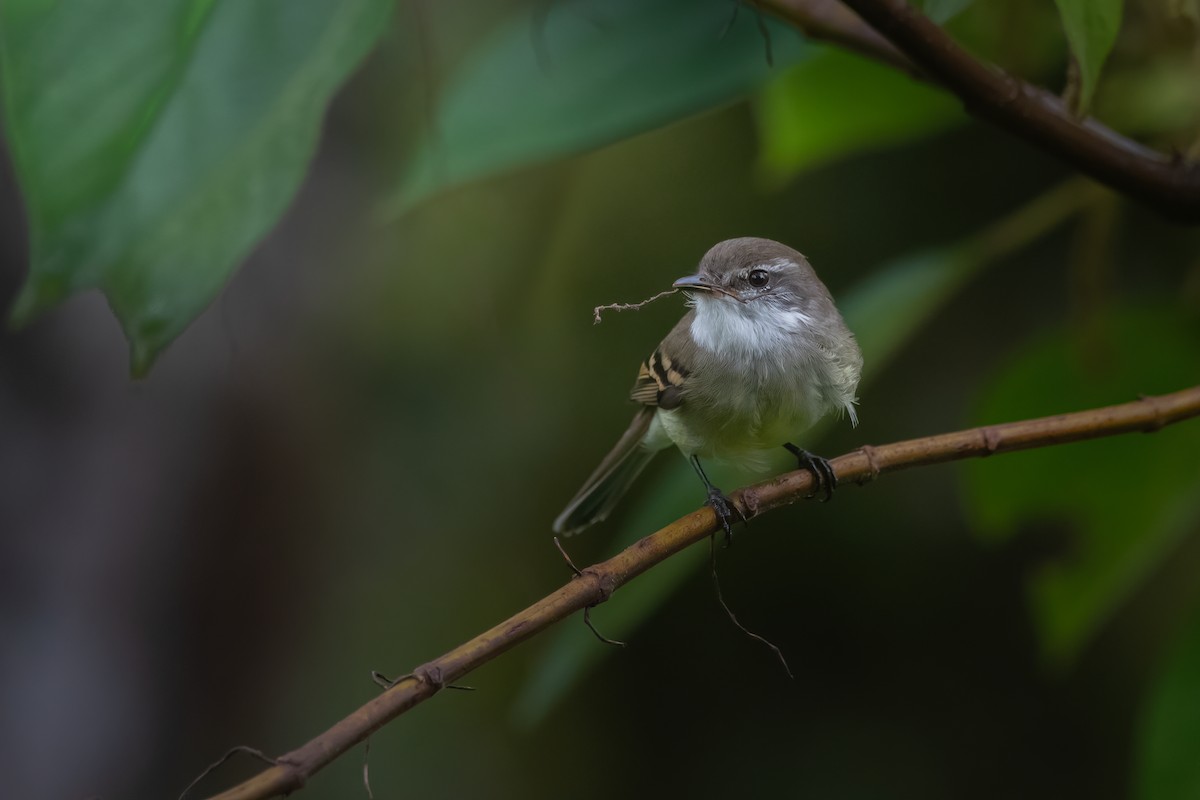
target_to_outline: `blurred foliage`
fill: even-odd
[[[919,0],[912,5],[921,9],[927,16],[940,23],[944,23],[958,14],[971,4],[975,0]]]
[[[441,93],[436,113],[389,207],[391,215],[410,209],[435,191],[549,159],[589,150],[740,99],[771,75],[772,65],[781,68],[804,58],[814,49],[783,23],[726,0],[666,0],[606,2],[571,0],[547,4],[531,17],[527,9],[516,10],[456,71]]]
[[[944,92],[915,81],[893,69],[841,51],[823,50],[820,54],[792,68],[765,86],[756,104],[762,149],[762,171],[768,182],[778,183],[793,178],[803,171],[842,156],[855,155],[878,148],[897,146],[965,122],[958,102]],[[846,96],[854,97],[854,103],[846,103]]]
[[[1194,132],[1200,123],[1200,103],[1196,102],[1200,92],[1196,75],[1197,69],[1194,56],[1184,53],[1172,53],[1143,65],[1133,66],[1117,71],[1109,78],[1097,99],[1097,111],[1120,129],[1143,135],[1188,134]]]
[[[1168,800],[1200,796],[1200,759],[1197,751],[1200,740],[1200,622],[1200,616],[1194,614],[1165,659],[1156,685],[1149,694],[1142,718],[1135,797],[1139,800]]]
[[[966,118],[954,100],[723,0],[455,4],[262,2],[59,3],[7,0],[0,8],[0,64],[7,145],[28,217],[32,268],[15,315],[23,319],[83,287],[101,287],[129,335],[139,371],[202,310],[296,195],[328,106],[328,129],[305,190],[222,298],[137,390],[113,383],[115,334],[78,302],[5,340],[0,356],[1,570],[20,609],[0,672],[27,662],[25,680],[0,680],[22,736],[0,754],[0,775],[30,775],[17,796],[158,796],[235,741],[284,752],[373,693],[366,671],[410,669],[543,595],[571,575],[549,542],[549,522],[629,420],[624,395],[637,364],[681,312],[672,300],[592,326],[592,306],[656,294],[720,238],[763,234],[800,247],[832,290],[867,355],[859,429],[828,423],[807,436],[820,452],[1122,401],[1197,380],[1200,240],[1076,177],[1034,149]],[[591,614],[600,630],[631,645],[608,649],[574,620],[470,676],[480,692],[446,694],[372,736],[371,775],[376,795],[602,797],[618,792],[856,797],[1125,797],[1131,785],[1156,800],[1191,796],[1193,605],[1139,605],[1169,563],[1195,583],[1186,548],[1197,543],[1197,422],[1161,431],[910,472],[758,519],[719,560],[726,594],[743,622],[782,646],[799,678],[786,684],[771,654],[733,630],[714,602],[700,547],[649,571]],[[1027,0],[926,0],[920,5],[978,56],[1055,91],[1077,57],[1100,120],[1163,149],[1193,147],[1200,119],[1195,1],[1103,3],[1122,23],[1114,43],[1082,16],[1084,5]],[[698,505],[703,495],[684,461],[663,455],[608,525],[567,544],[581,567]],[[342,797],[361,782],[362,763],[344,757],[306,786],[305,797]],[[663,743],[715,752],[704,769],[663,758]],[[24,259],[13,199],[0,253]],[[1187,636],[1160,671],[1155,660],[1179,630]],[[716,469],[717,483],[730,489],[752,476]]]
[[[133,372],[144,375],[159,352],[213,299],[232,271],[286,210],[310,163],[328,99],[376,42],[392,6],[388,0],[357,0],[336,4],[287,0],[254,3],[186,0],[48,3],[14,0],[0,7],[0,65],[7,135],[24,192],[32,239],[31,274],[12,314],[20,324],[81,289],[101,288],[129,337]]]
[[[1058,562],[1043,566],[1032,582],[1033,606],[1049,657],[1061,661],[1074,656],[1133,589],[1154,574],[1154,568],[1173,555],[1182,537],[1200,527],[1200,469],[1180,468],[1195,463],[1200,447],[1200,426],[1186,426],[1162,441],[1128,435],[1098,447],[1096,442],[1038,450],[1022,458],[977,461],[966,466],[968,507],[980,534],[993,539],[1016,536],[1022,525],[1050,520],[1070,520],[1071,539],[1067,554]],[[1200,375],[1200,323],[1166,302],[1158,307],[1115,314],[1082,342],[1077,331],[1060,331],[1025,346],[985,389],[976,421],[984,424],[1044,416],[1063,409],[1085,408],[1121,402],[1136,394],[1162,394],[1179,388],[1178,374]]]

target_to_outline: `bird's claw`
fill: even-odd
[[[712,507],[725,533],[725,546],[728,547],[733,541],[732,523],[735,518],[745,522],[746,518],[736,504],[728,497],[715,487],[709,487],[707,504]]]
[[[799,468],[808,470],[814,476],[814,489],[805,498],[809,499],[814,497],[819,493],[825,493],[820,502],[827,502],[832,498],[833,492],[838,483],[836,475],[829,461],[808,451],[790,444],[784,446],[797,457]]]

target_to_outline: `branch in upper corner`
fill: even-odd
[[[833,42],[938,83],[959,97],[970,114],[995,124],[1053,154],[1088,175],[1152,207],[1165,216],[1186,223],[1200,223],[1200,165],[1156,151],[1119,134],[1091,118],[1077,120],[1062,99],[974,58],[941,28],[903,0],[845,0],[845,6],[835,0],[761,0],[761,4],[813,37]]]
[[[365,739],[377,729],[433,695],[453,681],[576,612],[606,601],[618,588],[659,563],[713,534],[720,526],[711,507],[706,506],[645,537],[606,561],[578,571],[570,582],[514,616],[402,678],[347,717],[302,746],[274,760],[275,765],[212,799],[217,800],[260,800],[299,790],[309,777]],[[889,471],[1132,432],[1151,432],[1200,414],[1200,385],[1170,395],[1147,397],[1125,404],[938,435],[879,446],[866,446],[830,461],[839,480],[866,483]],[[745,518],[803,499],[813,488],[813,474],[806,469],[792,472],[733,494]]]
[[[757,0],[756,4],[768,10],[797,27],[809,38],[829,42],[909,73],[915,77],[924,78],[923,73],[899,50],[839,0]]]

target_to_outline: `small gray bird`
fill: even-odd
[[[657,451],[675,445],[688,458],[707,489],[709,500],[729,537],[735,507],[707,478],[699,459],[716,459],[759,470],[766,468],[768,452],[781,445],[798,457],[800,466],[811,470],[827,501],[837,481],[827,461],[789,443],[830,411],[846,412],[856,425],[855,401],[862,363],[861,351],[827,290],[803,255],[781,243],[761,238],[739,238],[718,243],[702,258],[697,273],[673,283],[687,292],[690,309],[640,369],[630,397],[642,405],[624,435],[554,522],[554,532],[571,535],[605,519]]]

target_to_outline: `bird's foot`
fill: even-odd
[[[832,496],[838,482],[835,474],[829,461],[808,451],[788,443],[783,446],[790,452],[797,457],[799,468],[806,469],[812,473],[815,483],[814,490],[807,495],[805,499],[814,497],[819,493],[823,492],[822,502],[827,502]]]
[[[709,486],[707,504],[712,507],[725,533],[725,547],[730,546],[733,540],[732,523],[738,520],[745,522],[746,518],[736,504],[727,496],[714,486]]]

